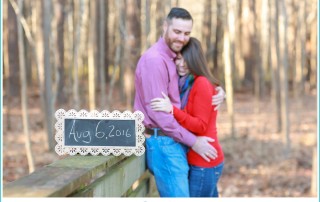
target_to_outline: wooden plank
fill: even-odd
[[[146,196],[147,194],[147,188],[149,187],[147,183],[149,180],[151,176],[150,172],[147,169],[140,177],[139,179],[134,182],[132,186],[128,189],[126,193],[121,196],[124,197],[131,197],[136,196],[140,194],[142,194],[142,192],[143,192],[145,193],[141,196]],[[144,185],[145,187],[146,185],[146,189],[144,189]],[[144,192],[143,189],[144,190],[146,191]]]
[[[44,167],[29,175],[16,181],[6,184],[3,191],[4,197],[36,197],[59,196],[65,196],[70,193],[77,188],[87,180],[90,178],[84,177],[88,173],[88,169],[82,169],[76,168],[74,169],[62,168]]]
[[[60,160],[40,169],[29,175],[16,181],[4,185],[4,197],[36,197],[59,196],[66,196],[72,193],[81,186],[89,184],[96,175],[124,160],[129,157],[123,156],[116,157],[112,156],[71,156],[64,159]]]
[[[49,165],[49,166],[54,167],[61,167],[80,168],[87,168],[91,169],[96,168],[100,166],[106,167],[110,167],[123,160],[128,157],[122,155],[117,157],[113,156],[82,156],[78,155],[80,156],[71,156],[61,160],[55,162]]]
[[[88,195],[88,192],[93,192],[93,197],[118,197],[123,195],[132,185],[146,170],[145,155],[140,157],[132,156],[113,168],[109,171],[103,176],[84,189],[77,193],[71,196],[84,196]]]
[[[137,188],[130,193],[129,192],[128,197],[143,197],[147,196],[149,189],[149,178],[147,178],[141,181],[139,181],[139,184]]]

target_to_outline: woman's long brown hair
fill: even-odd
[[[187,66],[192,74],[199,76],[203,76],[205,77],[214,85],[220,86],[220,84],[219,80],[214,77],[210,71],[207,66],[207,64],[200,41],[194,37],[190,37],[190,39],[187,45],[182,49],[181,53],[185,61]]]

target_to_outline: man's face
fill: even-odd
[[[170,23],[166,21],[164,24],[164,39],[172,51],[176,52],[180,52],[183,47],[187,44],[190,38],[190,34],[192,30],[192,26],[193,26],[192,20],[186,20],[178,18],[173,18]]]

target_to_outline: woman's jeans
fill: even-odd
[[[189,183],[190,197],[219,197],[219,195],[217,185],[219,179],[222,173],[223,167],[224,167],[224,163],[222,163],[217,166],[212,168],[206,168],[190,165]]]
[[[148,167],[151,173],[154,175],[158,191],[161,197],[189,197],[189,191],[188,174],[189,168],[186,156],[186,147],[179,143],[175,141],[170,137],[166,136],[157,136],[153,135],[149,138],[146,138],[147,162]]]

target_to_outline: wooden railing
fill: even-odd
[[[153,181],[151,175],[146,168],[145,155],[138,157],[133,155],[129,157],[123,156],[71,156],[53,163],[37,170],[29,175],[10,183],[3,185],[3,197],[64,197],[68,196],[73,197],[136,197],[153,196],[151,192],[154,192],[153,187]]]

